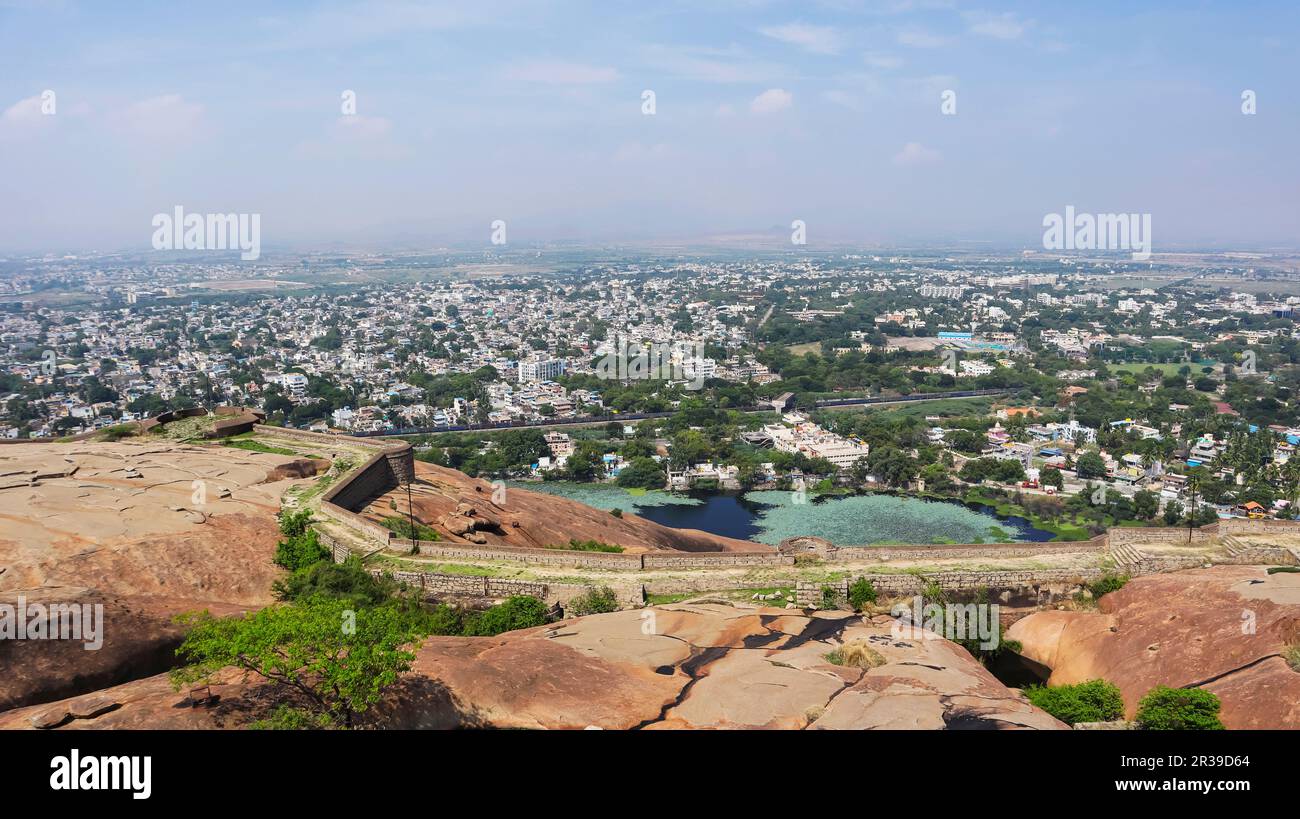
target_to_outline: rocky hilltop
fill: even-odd
[[[434,637],[419,647],[412,670],[373,717],[373,727],[408,728],[480,727],[549,729],[716,728],[857,729],[1060,729],[1064,726],[997,681],[963,649],[947,641],[906,627],[895,635],[890,618],[868,619],[842,612],[801,612],[701,604],[665,606],[586,617],[493,637]],[[231,671],[212,690],[220,698],[212,707],[188,707],[187,695],[174,692],[163,674],[79,697],[0,714],[0,728],[236,728],[267,713],[272,704],[267,687],[249,683]],[[856,663],[835,664],[828,659],[837,649]]]
[[[157,673],[170,665],[181,635],[171,621],[176,613],[205,608],[224,615],[272,603],[271,584],[283,573],[271,563],[279,535],[277,517],[285,491],[328,470],[330,461],[212,445],[196,445],[147,436],[115,442],[81,441],[0,445],[0,602],[17,606],[20,597],[31,602],[78,602],[104,605],[104,647],[94,652],[68,641],[0,641],[0,667],[19,670],[0,677],[0,709],[57,699]],[[666,528],[629,514],[620,519],[569,500],[511,488],[508,514],[492,504],[492,486],[452,470],[419,463],[415,514],[439,529],[447,542],[484,542],[531,546],[567,543],[571,537],[623,544],[630,551],[679,548],[688,550],[767,549],[763,545]],[[393,492],[369,504],[374,519],[393,514],[389,500],[398,499],[405,510],[405,492]],[[472,525],[453,535],[458,511],[472,510]]]
[[[1143,695],[1156,685],[1203,688],[1221,697],[1223,723],[1229,728],[1300,728],[1300,674],[1290,668],[1281,653],[1300,638],[1300,573],[1268,573],[1263,567],[1221,566],[1212,568],[1138,577],[1100,600],[1098,612],[1044,611],[1022,618],[1008,630],[1007,638],[1022,642],[1024,655],[1051,668],[1050,685],[1069,684],[1095,678],[1106,679],[1120,687],[1130,719]]]
[[[96,652],[67,641],[0,641],[0,667],[20,670],[0,676],[0,709],[108,685],[168,667],[179,636],[170,618],[181,611],[205,608],[227,613],[270,603],[272,581],[281,573],[271,562],[278,536],[277,516],[281,495],[299,475],[316,471],[311,461],[232,448],[191,446],[165,440],[119,442],[21,443],[0,448],[0,603],[52,601],[104,604],[104,647]]]

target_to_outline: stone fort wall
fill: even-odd
[[[913,596],[921,594],[928,583],[934,582],[946,591],[971,592],[987,589],[992,592],[1028,590],[1038,598],[1046,594],[1050,599],[1070,594],[1104,575],[1101,569],[1049,569],[1041,570],[971,572],[967,571],[927,573],[923,576],[912,574],[859,574],[852,579],[867,578],[883,596]],[[797,606],[813,608],[822,604],[823,588],[829,587],[834,590],[840,601],[846,600],[851,579],[845,578],[829,582],[797,581],[795,588]]]
[[[362,438],[259,425],[256,431],[309,443],[326,449],[341,442],[375,452],[367,460],[327,490],[321,499],[320,510],[322,515],[351,528],[374,540],[377,548],[387,547],[393,536],[391,531],[357,513],[370,499],[414,478],[414,452],[410,442],[384,443]]]

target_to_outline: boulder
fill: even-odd
[[[724,604],[679,604],[565,620],[561,623],[490,637],[430,637],[416,650],[412,668],[369,715],[370,725],[383,728],[676,729],[686,728],[941,729],[1062,729],[1066,727],[996,680],[963,649],[939,637],[898,625],[886,617],[872,619],[841,612],[792,613],[779,609],[738,609]],[[103,700],[117,705],[94,716],[72,719],[64,716],[91,709],[64,702],[0,713],[0,728],[35,728],[37,723],[60,730],[87,728],[235,728],[265,716],[284,695],[226,668],[212,688],[218,702],[210,708],[192,708],[186,693],[174,691],[163,674],[102,691]],[[882,662],[868,669],[835,665],[828,659],[834,649],[850,641],[865,641]],[[646,634],[647,612],[653,612],[653,627]]]
[[[1267,574],[1264,567],[1220,566],[1136,577],[1119,590],[1100,598],[1097,611],[1048,611],[1031,614],[1012,625],[1006,638],[1021,642],[1025,656],[1052,669],[1049,685],[1068,684],[1101,677],[1120,687],[1128,717],[1133,718],[1141,698],[1154,686],[1199,687],[1217,694],[1222,702],[1221,719],[1228,728],[1300,728],[1300,674],[1290,669],[1282,653],[1300,639],[1300,573]]]
[[[451,535],[463,537],[475,531],[475,522],[473,518],[458,514],[446,515],[440,522],[440,525],[447,530]]]

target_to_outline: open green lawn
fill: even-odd
[[[821,342],[808,342],[803,344],[788,345],[787,349],[792,355],[801,356],[809,352],[821,354]]]
[[[1141,375],[1148,367],[1153,368],[1160,372],[1162,376],[1176,375],[1182,366],[1191,366],[1191,377],[1195,378],[1202,375],[1202,367],[1213,367],[1217,365],[1218,361],[1205,361],[1203,362],[1144,363],[1138,362],[1111,365],[1110,368],[1113,373],[1129,372],[1135,375]]]
[[[222,446],[263,453],[292,456],[298,454],[291,450],[280,447],[269,446],[258,441],[249,439],[223,441]]]

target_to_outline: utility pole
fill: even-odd
[[[404,482],[408,497],[408,508],[409,532],[410,539],[414,548],[417,540],[417,535],[413,512],[413,507],[411,487],[413,482],[412,478],[408,477]]]

